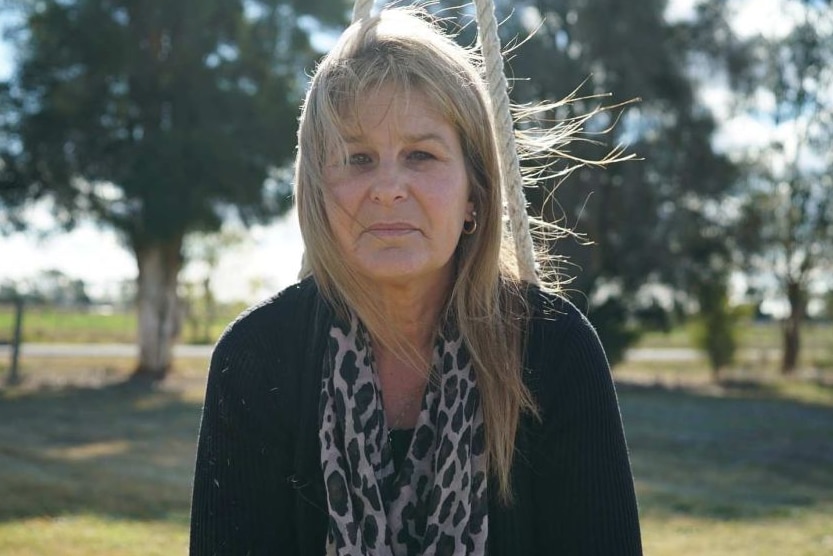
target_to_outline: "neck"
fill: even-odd
[[[423,353],[432,349],[437,323],[446,300],[446,287],[440,287],[419,288],[411,286],[401,288],[389,287],[379,289],[379,306],[385,316],[387,328],[400,338]]]
[[[421,287],[413,283],[401,287],[387,286],[378,288],[377,300],[384,317],[384,333],[390,333],[394,338],[405,342],[405,353],[392,349],[376,338],[372,339],[374,356],[381,388],[384,393],[386,418],[390,428],[413,428],[418,420],[420,405],[430,368],[438,319],[446,301],[449,281]]]
[[[453,279],[450,272],[442,272],[427,280],[415,279],[384,283],[379,281],[370,284],[383,320],[383,330],[377,331],[398,343],[403,342],[409,351],[411,347],[417,352],[424,363],[430,362],[438,320],[447,300],[448,293]],[[378,361],[380,357],[388,361],[397,360],[401,365],[403,353],[394,354],[383,338],[374,337],[374,351]]]

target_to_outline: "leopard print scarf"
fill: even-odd
[[[354,313],[349,323],[335,322],[330,331],[319,413],[321,458],[329,509],[329,528],[326,554],[355,556],[454,555],[484,554],[487,535],[487,481],[483,417],[473,369],[459,332],[445,332],[439,335],[435,347],[432,371],[437,378],[428,382],[409,452],[398,473],[394,469],[381,395],[367,332]]]

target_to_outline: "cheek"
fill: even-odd
[[[333,234],[338,237],[343,229],[345,217],[345,211],[340,206],[337,200],[330,198],[325,205],[326,216]]]
[[[355,214],[361,201],[361,197],[362,193],[360,185],[354,181],[346,180],[338,180],[325,185],[325,205],[327,208],[328,216],[333,217],[338,213]]]
[[[337,244],[343,252],[349,251],[351,245],[356,232],[356,222],[353,211],[349,207],[344,205],[338,197],[331,197],[325,204],[325,210],[330,229]]]
[[[455,180],[448,183],[446,188],[438,194],[432,202],[436,210],[440,210],[446,214],[446,218],[452,222],[462,222],[471,210],[470,194],[470,188],[467,181],[459,180]]]

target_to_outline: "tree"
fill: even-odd
[[[586,138],[607,142],[608,147],[581,141],[569,145],[571,155],[590,160],[601,158],[612,144],[624,143],[644,161],[612,165],[603,171],[587,166],[573,173],[562,185],[557,179],[526,191],[533,213],[572,229],[584,240],[561,239],[550,244],[551,254],[568,258],[571,263],[560,270],[571,280],[567,285],[597,327],[613,362],[637,336],[633,323],[642,308],[657,304],[658,292],[674,292],[687,299],[698,266],[711,255],[698,247],[715,244],[702,239],[724,236],[719,204],[732,182],[734,166],[712,148],[711,140],[716,128],[712,116],[696,98],[695,84],[687,70],[692,66],[686,24],[669,24],[664,18],[665,0],[646,0],[637,6],[612,0],[529,0],[522,2],[498,3],[508,19],[502,27],[504,44],[536,32],[511,52],[510,73],[524,79],[514,81],[512,95],[516,103],[566,97],[582,82],[578,97],[615,93],[614,99],[588,98],[577,101],[552,114],[553,121],[592,111],[596,106],[641,98],[641,102],[628,108],[617,125],[607,134],[598,133],[612,125],[619,112],[608,112],[588,123]],[[674,295],[665,294],[665,306],[672,304]]]
[[[310,14],[332,23],[344,16],[344,7],[337,1],[219,0],[44,0],[22,4],[24,26],[18,31],[19,63],[16,74],[0,91],[3,111],[0,194],[8,208],[47,196],[54,201],[58,220],[68,226],[84,214],[118,230],[136,257],[140,354],[137,375],[162,379],[171,365],[172,346],[178,328],[177,279],[183,264],[183,240],[188,233],[217,231],[226,215],[234,211],[245,224],[279,214],[290,206],[288,182],[277,177],[293,152],[298,102],[305,83],[304,68],[315,54],[309,44]]]
[[[60,306],[89,306],[92,302],[86,290],[86,285],[83,280],[71,277],[56,269],[48,269],[38,273],[31,282],[28,294],[29,297],[40,302]]]
[[[788,374],[796,371],[801,345],[801,327],[805,319],[810,284],[833,269],[833,128],[833,13],[829,1],[809,0],[783,0],[780,7],[789,30],[781,34],[759,34],[746,38],[738,37],[725,22],[722,41],[714,41],[714,57],[723,60],[737,98],[733,115],[768,131],[763,140],[738,150],[735,156],[743,170],[742,187],[738,193],[740,203],[739,240],[748,270],[753,273],[773,273],[778,279],[782,293],[789,303],[789,314],[783,324],[782,372]],[[709,2],[700,9],[712,19],[729,21],[729,7],[721,2]],[[725,52],[743,53],[727,60]]]
[[[737,315],[729,305],[727,283],[716,280],[702,283],[697,291],[697,295],[700,307],[698,315],[694,322],[693,335],[693,343],[706,354],[710,364],[713,381],[719,381],[722,370],[733,362],[737,346],[737,335],[735,327]]]

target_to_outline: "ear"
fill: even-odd
[[[466,221],[470,221],[474,218],[472,218],[472,214],[474,210],[474,202],[470,200],[466,203],[465,216],[464,220]]]

